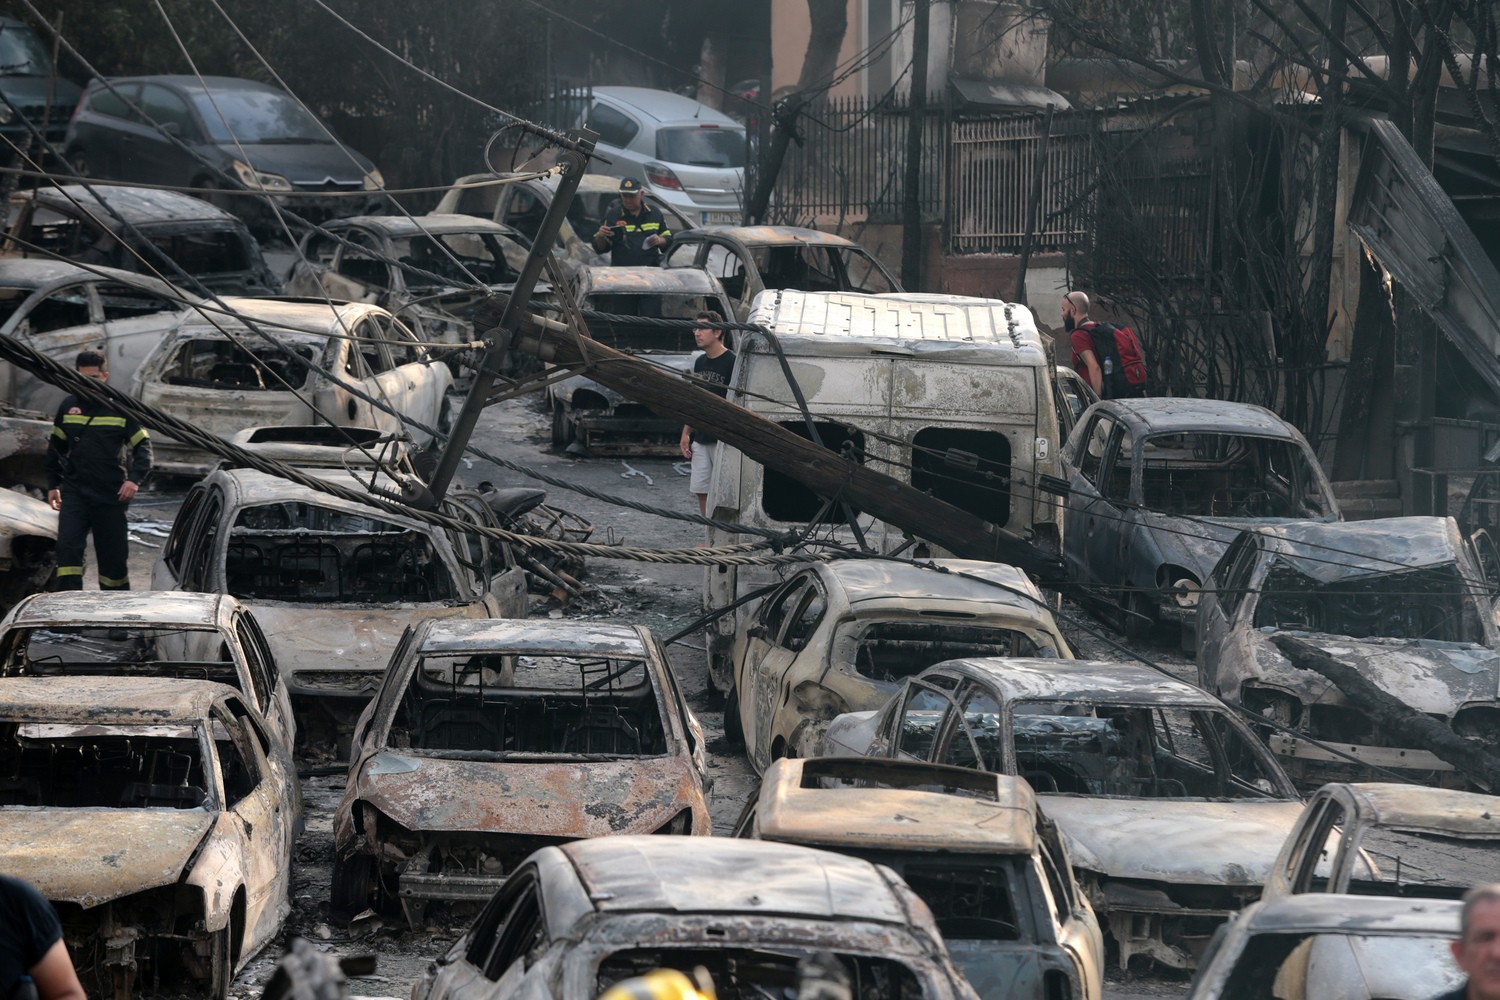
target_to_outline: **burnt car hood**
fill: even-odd
[[[76,903],[86,908],[178,881],[216,819],[215,813],[202,809],[157,809],[8,809],[0,812],[0,866],[31,881],[50,901]]]
[[[243,145],[244,155],[255,170],[280,175],[294,184],[316,186],[331,182],[343,185],[357,184],[362,186],[365,175],[374,169],[372,162],[354,150],[329,142],[316,143],[253,143]],[[231,159],[241,157],[240,148],[233,144],[219,144],[218,148]]]
[[[1475,702],[1493,702],[1500,698],[1500,653],[1482,645],[1428,640],[1355,640],[1327,634],[1265,628],[1251,632],[1257,671],[1264,681],[1306,692],[1311,703],[1341,704],[1345,699],[1322,675],[1294,667],[1272,642],[1273,635],[1284,634],[1299,638],[1358,670],[1362,676],[1417,711],[1431,715],[1450,716],[1460,707]]]
[[[389,656],[406,627],[421,620],[487,616],[482,605],[397,604],[352,607],[335,605],[298,605],[249,599],[242,601],[252,609],[269,642],[283,677],[307,670],[378,676],[384,672]]]
[[[361,769],[357,797],[374,805],[380,812],[412,831],[476,831],[524,834],[541,837],[585,838],[620,833],[649,833],[671,820],[679,811],[692,805],[695,794],[689,764],[673,757],[628,760],[518,761],[511,762],[456,760],[387,751],[373,754]]]
[[[1263,886],[1280,849],[1303,811],[1300,800],[1207,801],[1200,799],[1120,799],[1040,793],[1037,800],[1065,837],[1074,866],[1109,876],[1184,884]]]

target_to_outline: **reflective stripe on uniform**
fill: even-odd
[[[121,416],[93,416],[90,422],[92,426],[115,426],[123,428],[126,424],[126,418]]]
[[[68,437],[67,433],[61,428],[54,425],[51,431],[52,435],[66,441]]]
[[[90,421],[90,417],[84,414],[76,414],[70,413],[63,415],[62,420],[64,424],[76,424],[87,425]]]
[[[133,434],[127,443],[129,447],[134,447],[143,440],[147,439],[149,435],[143,427]]]
[[[58,566],[56,572],[59,577],[68,576],[81,576],[84,570],[82,566]]]
[[[129,577],[119,578],[111,578],[100,575],[99,582],[102,587],[128,588],[129,582]],[[62,575],[61,568],[58,575]],[[81,574],[81,567],[79,571]]]

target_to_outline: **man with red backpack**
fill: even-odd
[[[1103,399],[1144,397],[1147,371],[1139,342],[1132,329],[1089,320],[1089,300],[1085,293],[1076,290],[1066,293],[1062,307],[1063,325],[1069,333],[1072,352],[1071,365]]]

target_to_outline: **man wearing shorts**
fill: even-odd
[[[726,399],[736,355],[724,345],[724,330],[710,326],[700,326],[693,329],[695,344],[704,352],[694,360],[693,378]],[[683,456],[691,461],[690,491],[697,496],[701,514],[706,514],[708,494],[711,486],[717,437],[685,425],[680,439],[680,449]],[[708,310],[697,314],[696,321],[712,324],[725,322],[716,311]]]

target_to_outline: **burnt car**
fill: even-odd
[[[304,745],[328,747],[333,732],[345,734],[381,683],[386,666],[406,626],[425,619],[525,617],[528,602],[525,577],[505,543],[471,533],[442,529],[363,503],[342,499],[262,472],[223,468],[190,488],[153,569],[152,589],[231,594],[252,610],[263,628],[278,668],[288,685]],[[456,490],[443,511],[488,526],[497,525],[487,506]],[[355,490],[367,489],[357,474],[322,469],[317,474]]]
[[[1064,442],[1090,406],[1099,401],[1099,397],[1085,379],[1080,376],[1075,369],[1065,365],[1056,365],[1054,373],[1053,387],[1055,408],[1057,412],[1059,432]]]
[[[929,905],[955,964],[981,997],[1098,1000],[1103,996],[1104,948],[1097,918],[1070,870],[1068,857],[1054,825],[1040,812],[1032,788],[1019,778],[927,763],[851,757],[776,761],[766,772],[757,797],[751,799],[737,824],[736,836],[809,846],[854,856],[891,868]]]
[[[64,154],[77,173],[121,181],[206,189],[239,187],[264,194],[274,203],[313,219],[381,210],[386,204],[381,173],[366,157],[339,141],[303,104],[275,86],[259,81],[218,76],[158,75],[92,80],[80,99],[67,129]],[[216,196],[225,208],[257,223],[274,224],[273,211],[258,198]]]
[[[873,559],[841,559],[815,564],[793,575],[738,626],[731,654],[735,679],[725,707],[726,731],[743,737],[751,764],[759,771],[781,756],[805,756],[815,747],[823,724],[842,713],[880,708],[905,679],[938,662],[966,656],[1073,657],[1036,585],[1019,570],[1004,564],[965,560],[935,560],[928,566]]]
[[[296,774],[289,752],[236,690],[210,681],[129,677],[31,677],[0,680],[0,869],[24,875],[54,905],[79,976],[90,995],[125,996],[166,991],[224,999],[235,972],[275,937],[289,910],[290,867],[299,819]]]
[[[411,1000],[473,1000],[514,996],[566,998],[600,995],[612,985],[665,967],[691,974],[701,965],[719,1000],[747,1000],[796,995],[800,966],[824,951],[864,997],[940,1000],[976,997],[950,960],[930,910],[894,872],[866,861],[804,847],[738,839],[625,836],[583,840],[539,850],[507,881],[463,936],[414,983]]]
[[[90,348],[107,356],[113,382],[127,387],[136,367],[161,336],[175,321],[176,313],[200,299],[160,279],[107,267],[83,267],[68,261],[0,257],[0,335],[9,336],[71,368],[78,352]],[[4,361],[0,361],[0,398],[16,406],[43,411],[49,423],[66,392]]]
[[[1374,898],[1355,895],[1301,895],[1254,904],[1219,933],[1186,995],[1187,1000],[1237,1000],[1267,997],[1316,997],[1322,1000],[1424,1000],[1464,986],[1464,974],[1454,961],[1449,945],[1458,938],[1461,904],[1455,902]]]
[[[352,915],[371,905],[399,900],[413,926],[422,926],[426,905],[436,901],[485,902],[539,848],[583,837],[636,833],[708,835],[712,827],[704,796],[705,770],[702,730],[686,706],[662,644],[644,627],[572,622],[445,621],[423,621],[403,640],[387,671],[380,691],[355,729],[349,780],[334,820],[333,909]]]
[[[539,233],[542,221],[555,195],[559,180],[555,174],[541,179],[528,174],[488,172],[459,177],[434,208],[433,215],[456,214],[488,220],[516,229],[531,244]],[[552,250],[562,263],[573,267],[608,263],[608,255],[595,252],[591,241],[609,205],[619,197],[619,177],[590,173],[581,177]],[[668,228],[675,235],[693,228],[693,222],[648,190],[644,201],[662,213]]]
[[[406,416],[426,427],[446,431],[453,407],[446,395],[454,380],[448,367],[434,360],[423,343],[386,310],[376,305],[230,297],[223,300],[229,315],[218,309],[184,311],[141,363],[133,380],[132,393],[146,404],[221,437],[229,437],[250,425],[309,425],[325,419],[329,424],[372,428],[388,435],[408,429],[417,445],[431,444],[434,435],[401,419]],[[218,459],[198,444],[156,434],[154,469],[175,475],[203,475]],[[375,406],[366,397],[382,402],[394,412]]]
[[[277,292],[279,285],[263,258],[259,245],[241,220],[206,201],[171,191],[104,184],[36,188],[11,194],[11,220],[4,249],[15,256],[68,259],[90,266],[101,265],[163,277],[196,293],[263,295]]]
[[[531,241],[512,228],[463,215],[429,215],[412,218],[401,216],[366,216],[332,222],[305,237],[286,283],[287,293],[373,303],[388,309],[429,343],[466,344],[476,339],[472,321],[473,312],[494,291],[510,290],[525,260]]]
[[[592,338],[614,349],[639,356],[656,366],[683,373],[691,372],[696,348],[690,323],[699,311],[712,310],[728,318],[729,302],[717,281],[700,270],[665,271],[656,267],[584,267],[574,280],[573,293],[582,309],[615,316],[611,320],[589,319],[588,326]],[[547,389],[552,410],[552,444],[563,449],[575,442],[586,452],[677,455],[682,423],[678,418],[660,414],[587,377],[576,375],[551,384]],[[650,321],[663,319],[689,321],[678,327],[663,327]]]
[[[1262,897],[1268,900],[1291,894],[1316,892],[1459,899],[1468,888],[1494,880],[1500,861],[1500,796],[1392,783],[1329,783],[1313,794],[1274,866]]]
[[[1241,528],[1293,520],[1339,520],[1340,514],[1330,485],[1309,445],[1297,430],[1267,409],[1249,404],[1183,398],[1104,400],[1086,412],[1064,446],[1064,464],[1070,487],[1065,506],[1063,554],[1069,578],[1090,601],[1121,621],[1127,634],[1143,638],[1159,620],[1191,625],[1204,579]]]
[[[661,264],[668,269],[702,269],[720,281],[732,303],[732,311],[723,315],[747,322],[755,297],[766,289],[817,292],[841,291],[883,294],[903,291],[899,283],[873,254],[846,238],[813,229],[785,226],[706,226],[675,237]]]
[[[55,568],[55,548],[58,526],[58,514],[46,503],[23,493],[9,489],[0,489],[0,611],[7,610],[25,596],[47,588]]]
[[[1482,572],[1451,517],[1403,517],[1338,524],[1286,524],[1241,534],[1214,570],[1200,610],[1199,682],[1208,690],[1266,720],[1263,736],[1297,782],[1312,788],[1329,781],[1370,780],[1394,770],[1424,784],[1463,788],[1463,778],[1449,763],[1386,732],[1322,674],[1294,667],[1272,640],[1283,633],[1298,637],[1353,667],[1378,688],[1492,752],[1500,749],[1500,640]]]
[[[251,612],[230,595],[140,591],[72,592],[36,594],[17,604],[0,623],[0,677],[55,676],[78,677],[102,676],[171,677],[208,680],[233,686],[260,712],[269,732],[290,750],[295,734],[290,698],[265,636]]]
[[[1247,726],[1219,700],[1192,685],[1146,667],[1127,663],[1025,659],[965,659],[942,662],[912,679],[878,712],[843,715],[831,723],[826,738],[827,755],[858,754],[930,761],[1021,776],[1037,791],[1041,807],[1064,835],[1078,878],[1116,943],[1122,969],[1138,954],[1174,968],[1192,968],[1216,927],[1258,896],[1277,854],[1302,810],[1290,780]]]

